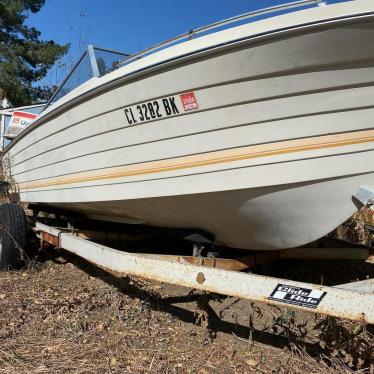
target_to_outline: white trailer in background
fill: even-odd
[[[39,104],[31,105],[0,110],[0,151],[2,151],[5,147],[7,145],[11,142],[11,137],[7,137],[8,131],[8,127],[11,121],[13,115],[17,112],[28,114],[32,116],[37,115],[44,109],[46,103],[41,103]],[[29,123],[25,125],[25,129]],[[19,134],[14,134],[17,135]]]

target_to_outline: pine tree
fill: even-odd
[[[0,0],[0,88],[4,91],[9,102],[14,106],[28,105],[44,99],[49,87],[36,87],[34,83],[39,81],[46,76],[48,69],[52,67],[57,60],[67,52],[69,45],[59,45],[52,40],[44,41],[40,40],[40,32],[33,27],[30,27],[25,24],[29,12],[36,13],[41,9],[46,0]]]

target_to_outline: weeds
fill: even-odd
[[[4,155],[4,153],[0,151],[0,180],[1,184],[0,193],[0,201],[3,202],[12,200],[12,195],[17,195],[19,191],[18,186],[13,177],[11,171],[11,163],[9,155]]]
[[[364,226],[367,224],[373,224],[373,211],[367,208],[363,208],[355,214],[348,220],[331,233],[332,237],[354,243],[365,245],[371,245],[372,237],[372,233]]]
[[[373,366],[374,368],[374,335],[368,331],[368,327],[366,325],[356,322],[340,320],[333,317],[324,317],[315,325],[315,330],[319,332],[319,343],[322,349],[326,351],[330,356],[342,359],[343,362],[351,368],[358,369]]]

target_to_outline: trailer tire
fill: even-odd
[[[4,203],[0,205],[0,225],[1,223],[0,232],[0,269],[9,268],[13,268],[20,269],[25,263],[22,251],[26,248],[27,240],[27,221],[25,213],[22,207],[15,203]]]

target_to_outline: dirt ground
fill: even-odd
[[[121,277],[106,272],[62,251],[53,250],[38,258],[35,264],[22,271],[0,271],[0,373],[208,373],[353,373],[374,373],[374,340],[369,327],[354,323],[302,313],[295,313],[288,309],[269,307],[234,298],[202,293],[188,289],[130,277]],[[288,276],[295,279],[300,275],[300,265],[293,263],[287,264]],[[350,268],[352,264],[348,262],[340,265],[336,263],[326,263],[326,268],[339,267],[345,275],[344,267]],[[370,270],[362,268],[358,278],[365,277]],[[305,271],[315,273],[310,264]]]

